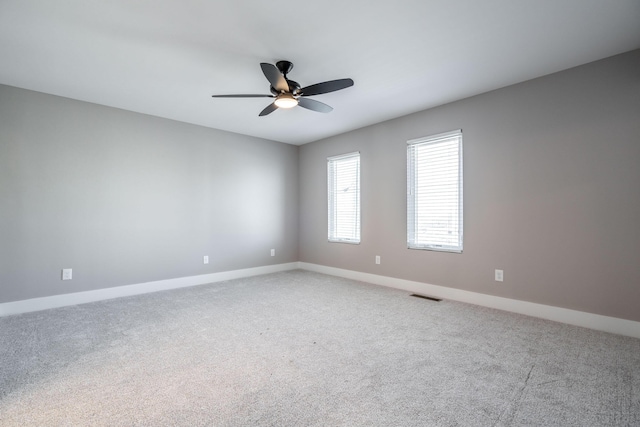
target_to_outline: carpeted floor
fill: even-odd
[[[299,270],[2,318],[0,318],[0,426],[168,426],[640,426],[640,340],[455,302],[437,302],[411,297],[409,293],[329,276]]]

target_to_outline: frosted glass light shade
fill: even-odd
[[[285,109],[294,107],[298,104],[298,100],[290,94],[286,93],[280,95],[279,94],[274,103],[277,107],[281,108],[285,108]]]

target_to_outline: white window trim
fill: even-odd
[[[359,162],[357,180],[358,184],[357,203],[357,217],[356,221],[357,233],[357,239],[353,239],[332,237],[332,210],[334,207],[332,197],[334,193],[331,187],[331,171],[330,169],[332,161],[337,161],[356,157],[360,158],[360,152],[356,151],[339,155],[333,156],[327,158],[327,175],[328,200],[327,198],[328,206],[328,242],[335,243],[360,244],[361,238],[361,219],[360,196],[360,164]]]
[[[451,131],[411,140],[407,141],[407,246],[410,249],[429,250],[442,252],[463,253],[463,239],[464,235],[463,220],[463,149],[462,129],[457,130]],[[419,144],[430,144],[439,142],[453,137],[459,137],[459,149],[458,190],[458,203],[459,245],[453,246],[449,246],[430,244],[418,244],[413,242],[415,234],[415,215],[411,219],[411,214],[414,210],[416,200],[412,190],[415,186],[415,169],[412,163],[411,146]]]

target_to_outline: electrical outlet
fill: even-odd
[[[72,280],[72,269],[63,269],[62,271],[62,275],[61,279],[64,280]]]
[[[502,282],[504,281],[504,274],[503,270],[496,269],[495,272],[495,281]]]
[[[375,262],[377,265],[381,264],[381,257],[379,256],[375,256]]]
[[[271,249],[270,254],[272,257],[275,256],[275,249]]]
[[[203,256],[203,263],[205,264],[209,264],[209,256],[205,256],[207,255]]]

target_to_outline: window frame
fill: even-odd
[[[360,180],[361,171],[360,152],[358,151],[327,157],[327,187],[328,191],[327,198],[328,216],[327,220],[328,230],[328,241],[331,243],[337,243],[360,244],[361,240],[361,178]],[[337,212],[338,208],[337,204],[335,187],[336,185],[335,165],[342,161],[350,160],[357,157],[356,180],[356,216],[354,224],[355,229],[353,230],[355,237],[351,238],[347,237],[338,237],[337,226]]]
[[[462,129],[451,131],[428,136],[407,141],[407,245],[408,249],[427,250],[442,252],[463,253],[464,228],[463,179],[463,140]],[[415,161],[415,152],[417,147],[431,145],[441,143],[450,142],[457,138],[458,150],[457,208],[458,214],[457,222],[458,226],[458,243],[453,245],[439,244],[434,242],[418,243],[416,229],[417,217],[416,212],[417,200],[419,196],[415,190],[417,177],[417,171]]]

